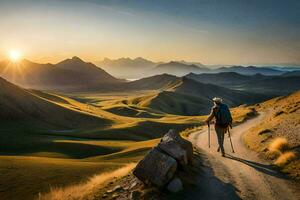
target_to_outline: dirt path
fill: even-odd
[[[235,127],[231,131],[233,144],[235,151],[234,155],[231,151],[230,143],[228,137],[225,137],[225,145],[226,157],[221,157],[217,150],[217,144],[215,131],[213,126],[211,126],[211,147],[208,149],[208,139],[207,128],[205,127],[203,131],[192,133],[189,138],[202,154],[204,165],[201,167],[204,172],[199,179],[198,188],[192,191],[187,195],[187,199],[253,199],[275,200],[278,199],[293,200],[300,199],[299,184],[292,183],[286,176],[273,170],[268,163],[258,158],[256,153],[246,148],[242,140],[242,135],[250,128],[264,119],[264,114],[262,114],[257,117]]]

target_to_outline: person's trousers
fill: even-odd
[[[216,124],[215,129],[217,136],[219,146],[222,153],[223,154],[225,154],[224,145],[224,136],[227,131],[228,128],[227,127],[225,128],[217,125]]]

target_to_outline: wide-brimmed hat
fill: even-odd
[[[215,96],[212,100],[216,103],[222,103],[222,98],[216,97]]]

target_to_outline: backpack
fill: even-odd
[[[224,126],[222,127],[227,127],[231,124],[232,120],[232,117],[229,109],[227,105],[223,104],[220,104],[218,107],[218,108],[215,115],[216,119],[216,124],[219,125]]]

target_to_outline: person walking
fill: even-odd
[[[211,112],[209,116],[206,120],[206,122],[208,125],[208,127],[210,127],[210,123],[215,117],[215,131],[217,135],[217,138],[219,146],[218,151],[221,150],[221,153],[223,157],[225,156],[224,141],[224,136],[227,131],[229,127],[232,123],[232,117],[229,109],[227,105],[223,103],[221,98],[216,97],[212,99],[214,103],[214,105],[211,110]]]

